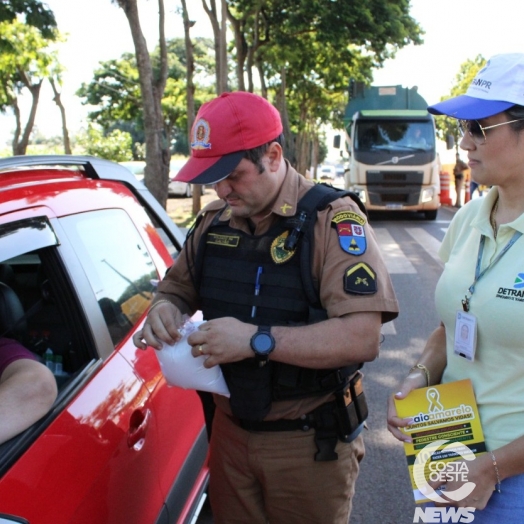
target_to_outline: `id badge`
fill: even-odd
[[[457,355],[462,357],[471,362],[473,362],[475,357],[477,337],[477,321],[476,317],[463,311],[457,311],[456,318],[455,332],[454,353]]]

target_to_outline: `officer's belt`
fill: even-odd
[[[335,409],[337,405],[335,400],[322,404],[322,405],[296,419],[283,419],[267,421],[254,421],[242,419],[232,416],[229,417],[235,424],[248,431],[274,432],[283,431],[292,431],[301,430],[305,432],[311,429],[318,429],[321,425],[319,422],[319,415],[320,411],[328,407]],[[362,421],[351,434],[344,439],[345,442],[350,442],[358,436],[364,427],[364,421]],[[361,376],[355,382],[361,388]],[[355,400],[353,397],[347,404],[349,407]]]
[[[298,419],[283,419],[272,421],[253,421],[241,420],[234,417],[229,417],[238,425],[248,431],[274,432],[283,431],[290,431],[301,430],[305,432],[315,428],[316,426],[314,419],[310,413],[304,415]],[[351,434],[344,439],[344,443],[349,443],[357,438],[365,426],[363,421]]]

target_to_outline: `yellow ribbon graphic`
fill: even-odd
[[[444,410],[444,406],[442,404],[439,400],[439,395],[440,397],[438,390],[434,388],[430,388],[429,390],[428,388],[426,395],[429,402],[429,410],[430,412],[435,411],[442,411]]]

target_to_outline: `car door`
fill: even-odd
[[[204,429],[201,403],[195,392],[168,387],[160,369],[154,350],[143,351],[136,348],[132,340],[132,334],[141,327],[154,293],[160,270],[164,273],[171,260],[168,248],[162,241],[157,228],[152,228],[143,210],[129,205],[125,211],[113,209],[68,217],[61,222],[73,244],[95,293],[116,350],[128,362],[147,389],[149,396],[149,413],[153,414],[150,422],[155,428],[154,437],[147,437],[154,442],[155,455],[151,460],[151,464],[158,463],[157,471],[160,490],[166,502],[165,511],[171,521],[179,517],[197,494],[192,493],[194,486],[198,485],[207,454],[207,437]]]
[[[13,217],[2,216],[0,222],[0,250],[3,262],[10,263],[20,275],[18,292],[26,301],[26,311],[36,310],[30,316],[31,331],[35,336],[35,352],[39,352],[41,336],[46,337],[45,344],[64,355],[66,375],[63,379],[57,401],[49,414],[26,432],[0,448],[0,514],[26,519],[29,523],[48,524],[74,523],[79,524],[105,523],[110,524],[155,522],[163,507],[164,497],[158,480],[162,461],[154,445],[159,439],[151,391],[126,358],[115,350],[114,338],[122,333],[110,334],[98,297],[104,294],[104,288],[93,288],[86,274],[87,261],[81,265],[78,253],[57,219],[40,216],[25,220],[22,212]],[[145,268],[142,276],[158,275],[150,260],[145,257],[140,262]],[[47,304],[39,304],[38,292],[45,283]],[[55,308],[57,313],[52,321],[49,317]],[[116,273],[104,263],[108,272]]]

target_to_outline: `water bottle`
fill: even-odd
[[[47,368],[48,367],[54,374],[55,370],[55,367],[54,356],[53,352],[51,348],[47,348],[47,349],[44,354],[44,362]]]
[[[64,374],[63,369],[63,363],[62,356],[60,355],[56,355],[54,359],[55,368],[54,372],[55,376],[61,376]]]

